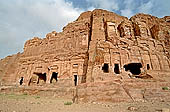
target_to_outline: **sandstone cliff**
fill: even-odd
[[[132,62],[138,62],[142,63],[144,68],[149,64],[153,70],[169,70],[170,34],[170,17],[158,18],[150,15],[144,14],[138,14],[134,16],[129,19],[125,17],[120,16],[114,13],[99,9],[99,10],[90,11],[82,13],[79,18],[75,21],[69,24],[63,28],[63,32],[58,33],[54,31],[47,34],[45,38],[42,39],[37,37],[27,41],[24,46],[24,52],[21,54],[11,56],[1,60],[1,66],[0,75],[3,80],[9,80],[15,82],[17,80],[10,80],[14,77],[21,76],[31,77],[29,73],[26,73],[31,69],[36,69],[29,71],[42,73],[43,72],[47,72],[49,67],[57,66],[54,71],[59,73],[60,75],[67,74],[72,77],[72,70],[73,63],[80,64],[79,69],[79,75],[83,75],[88,78],[92,74],[97,74],[90,72],[95,72],[94,67],[98,65],[102,66],[103,63],[109,63],[109,66],[113,67],[115,66],[111,64],[118,63],[121,70],[124,64]]]
[[[114,84],[118,81],[122,80],[127,81],[133,77],[140,78],[152,78],[155,80],[161,80],[169,82],[170,64],[170,16],[159,18],[146,14],[137,14],[129,19],[127,18],[105,10],[97,9],[95,10],[82,13],[76,21],[70,23],[63,28],[63,32],[58,33],[54,31],[47,34],[45,38],[42,39],[37,37],[27,41],[24,46],[24,52],[19,54],[10,56],[0,60],[0,75],[1,83],[6,84],[17,84],[19,79],[23,76],[23,85],[33,85],[49,83],[56,83],[62,86],[76,86],[83,83],[87,84],[86,87],[91,83],[97,84],[100,82],[107,85],[111,81],[116,82],[109,85],[111,85],[122,91],[119,87],[120,85]],[[95,88],[97,92],[99,90]],[[103,89],[110,88],[108,87]]]

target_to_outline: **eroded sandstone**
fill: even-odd
[[[95,100],[121,101],[134,100],[133,97],[142,98],[142,94],[139,92],[134,93],[132,86],[124,87],[133,84],[127,81],[134,81],[134,84],[145,83],[150,84],[148,80],[152,82],[156,81],[160,82],[159,87],[161,87],[161,82],[166,82],[169,87],[170,79],[170,17],[159,18],[145,14],[137,14],[129,19],[127,18],[105,10],[97,9],[95,10],[82,13],[78,19],[64,27],[62,32],[58,33],[54,31],[47,34],[45,38],[42,39],[37,37],[27,41],[24,46],[24,52],[11,56],[5,58],[0,61],[0,77],[2,85],[9,84],[13,85],[18,84],[21,77],[23,77],[23,85],[31,86],[40,85],[45,85],[46,83],[59,85],[63,87],[73,87],[78,85],[80,89],[79,95],[81,100],[90,100],[91,96]],[[148,86],[139,87],[135,90],[146,89]],[[125,95],[122,98],[120,94]],[[110,85],[112,88],[108,89]]]

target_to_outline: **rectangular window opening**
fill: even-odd
[[[114,64],[114,71],[116,74],[120,74],[119,65],[120,64]]]

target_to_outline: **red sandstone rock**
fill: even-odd
[[[42,39],[37,37],[27,41],[24,46],[24,52],[15,55],[9,56],[4,59],[0,60],[0,75],[1,83],[5,84],[17,84],[21,77],[24,77],[23,85],[40,85],[46,83],[55,83],[62,86],[72,86],[79,85],[84,88],[79,91],[81,91],[80,97],[84,100],[90,100],[90,97],[95,96],[94,99],[115,101],[116,100],[123,101],[131,99],[128,95],[127,90],[120,85],[124,82],[131,80],[131,77],[135,77],[141,74],[146,78],[145,75],[156,80],[159,80],[164,77],[170,77],[170,17],[159,18],[145,14],[137,14],[129,19],[127,18],[105,10],[97,9],[95,10],[82,13],[78,19],[64,27],[62,32],[58,33],[54,31],[47,34],[45,38]],[[117,94],[118,100],[112,97]],[[110,85],[115,90],[108,89]],[[120,97],[119,94],[124,94],[124,97]],[[94,91],[90,90],[95,85]],[[83,83],[88,84],[84,87]],[[170,82],[166,78],[165,81]]]

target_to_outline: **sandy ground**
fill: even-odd
[[[141,112],[160,112],[164,111],[165,112],[169,112],[166,110],[170,110],[170,102],[163,102],[165,101],[159,102],[143,102],[115,103],[95,103],[97,102],[89,103],[84,103],[72,104],[68,105],[65,103],[69,103],[72,101],[69,99],[57,98],[38,96],[30,96],[25,94],[21,95],[9,94],[0,94],[0,112],[128,112],[132,111]]]

